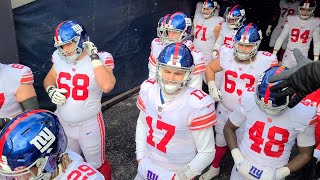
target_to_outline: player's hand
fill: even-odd
[[[272,92],[279,92],[275,96],[276,99],[281,99],[287,96],[292,96],[288,105],[289,108],[291,108],[298,104],[303,98],[318,88],[313,81],[313,78],[316,78],[308,74],[308,67],[312,61],[304,56],[299,49],[295,48],[293,51],[295,57],[297,61],[297,65],[296,66],[282,72],[282,73],[275,75],[269,79],[269,82],[275,82],[281,80],[283,81],[271,87],[270,90]]]
[[[253,179],[253,177],[251,177],[248,173],[250,170],[252,165],[247,161],[238,148],[236,148],[231,151],[231,152],[235,165],[239,173],[240,173],[248,179]]]
[[[193,178],[197,175],[191,168],[189,165],[186,165],[186,166],[179,171],[178,171],[174,177],[174,180],[189,180]]]
[[[89,56],[91,56],[93,54],[97,54],[98,52],[97,47],[94,45],[95,44],[89,41],[85,41],[87,42],[83,42],[83,48],[87,51]]]
[[[266,32],[266,36],[270,36],[271,32],[272,25],[268,25]]]
[[[217,102],[222,100],[222,96],[220,91],[216,86],[215,82],[212,80],[213,81],[209,81],[208,84],[209,95]]]
[[[290,169],[287,167],[280,167],[282,168],[278,168],[275,173],[274,178],[276,180],[282,180],[289,175],[290,175]]]
[[[67,91],[66,89],[59,89],[51,85],[47,87],[47,92],[49,96],[50,97],[52,102],[57,105],[61,105],[65,103],[67,99],[66,98],[65,93],[66,95]]]
[[[218,56],[219,58],[219,51],[215,49],[215,50],[212,51],[212,58],[213,60],[217,58]]]

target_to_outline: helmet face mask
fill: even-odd
[[[163,41],[163,37],[165,36],[164,31],[165,33],[165,25],[166,25],[169,18],[171,14],[167,14],[159,20],[157,30],[157,36],[161,39],[159,40]]]
[[[166,93],[169,94],[175,94],[179,92],[185,87],[186,87],[191,77],[191,73],[189,68],[178,68],[171,66],[165,64],[159,63],[158,67],[157,65],[158,71],[157,78],[162,90]]]
[[[218,4],[217,3],[216,1],[208,0],[207,0],[203,3],[201,12],[203,17],[206,19],[208,19],[214,16],[214,13],[216,9]]]
[[[304,20],[308,19],[314,16],[314,13],[313,12],[315,11],[317,4],[316,6],[316,1],[312,0],[301,0],[299,4],[298,13],[299,17]]]
[[[257,104],[260,108],[263,111],[268,115],[272,115],[274,116],[279,115],[286,111],[288,107],[290,97],[286,96],[285,98],[279,99],[275,99],[275,94],[278,92],[270,92],[269,88],[273,85],[277,84],[278,83],[282,81],[278,81],[274,83],[269,83],[269,78],[276,74],[277,74],[287,69],[289,69],[283,66],[273,66],[268,69],[261,75],[255,90],[255,99]]]
[[[83,42],[88,41],[89,39],[83,26],[75,21],[64,21],[58,25],[56,29],[54,38],[55,42],[54,47],[58,48],[58,54],[61,59],[66,61],[69,63],[74,63],[79,56],[84,50],[83,46]],[[68,44],[72,42],[76,44],[75,45],[74,50],[73,48],[74,54],[68,54],[63,50],[62,46],[63,46]]]
[[[162,42],[164,45],[168,45],[172,43],[181,42],[182,42],[188,39],[191,35],[192,23],[191,19],[187,17],[184,13],[178,12],[176,12],[169,17],[167,22],[164,27],[164,32],[162,40]],[[175,36],[177,37],[172,37]],[[180,32],[180,36],[179,34]]]
[[[159,85],[162,91],[168,94],[176,94],[180,92],[183,88],[187,86],[189,81],[190,81],[192,72],[194,68],[193,59],[190,51],[187,46],[181,43],[172,43],[163,49],[158,57],[157,65],[156,78]]]
[[[255,56],[257,52],[262,39],[262,33],[259,27],[253,23],[249,23],[239,28],[236,33],[234,37],[234,42],[235,49],[234,53],[237,59],[241,61],[245,61],[250,60]]]
[[[246,18],[245,17],[245,11],[243,7],[239,5],[236,5],[236,6],[229,8],[226,18],[226,20],[227,24],[230,29],[236,29],[240,28],[243,24]]]

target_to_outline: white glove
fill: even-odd
[[[317,160],[318,163],[320,160],[320,150],[317,148],[315,149],[314,150],[313,158],[314,156]]]
[[[222,100],[222,96],[220,91],[216,86],[215,82],[212,80],[208,82],[208,85],[209,95],[217,102]]]
[[[270,36],[271,32],[272,25],[268,25],[266,32],[266,36]]]
[[[276,55],[277,55],[278,51],[277,49],[273,49],[273,54]]]
[[[67,93],[67,90],[65,89],[59,89],[51,85],[52,86],[48,86],[46,90],[49,96],[50,97],[52,102],[57,105],[61,105],[65,103],[66,101],[67,100],[65,95],[63,94]]]
[[[319,55],[314,55],[314,61],[318,61],[319,59]]]
[[[287,167],[282,167],[280,168],[279,168],[276,170],[274,179],[277,180],[281,180],[288,176],[289,174],[290,176],[290,169]]]
[[[212,58],[213,60],[217,58],[219,55],[219,51],[217,50],[213,50],[212,54]]]
[[[89,41],[85,41],[87,42],[83,42],[83,47],[88,53],[90,57],[92,54],[97,54],[98,52],[97,47],[94,45],[95,44]]]
[[[192,169],[190,166],[191,165],[186,165],[183,169],[177,172],[174,178],[174,180],[189,180],[193,178],[197,175]]]

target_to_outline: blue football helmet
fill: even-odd
[[[165,33],[163,37],[163,44],[166,45],[177,42],[182,42],[186,40],[191,36],[192,22],[190,18],[188,16],[181,12],[176,12],[170,16],[166,25],[165,26]],[[174,37],[171,37],[169,33],[171,33],[175,34]]]
[[[57,117],[52,112],[45,110],[34,110],[22,113],[13,119],[5,126],[0,135],[0,156],[3,158],[0,161],[0,173],[1,175],[13,177],[19,179],[45,180],[50,179],[60,161],[59,158],[65,152],[67,145],[67,138],[63,129]],[[37,174],[32,170],[32,169],[37,168]]]
[[[219,4],[215,1],[211,0],[207,0],[203,3],[202,8],[202,16],[206,19],[207,19],[214,16],[214,13],[218,5]],[[206,13],[206,9],[208,9],[210,13]]]
[[[89,39],[85,29],[84,30],[84,26],[77,22],[72,20],[68,20],[70,21],[65,21],[60,23],[56,28],[54,38],[55,43],[54,45],[58,50],[58,54],[61,58],[61,59],[65,60],[69,63],[75,62],[78,57],[84,50],[83,46],[83,42],[88,41]],[[75,51],[72,55],[68,55],[67,52],[63,51],[62,46],[71,42],[75,42],[75,46],[73,47],[75,48],[70,51]]]
[[[165,26],[167,23],[171,14],[166,14],[165,16],[161,17],[158,23],[157,32],[157,36],[161,39],[159,40],[163,39],[165,28]]]
[[[230,29],[237,29],[241,27],[246,18],[245,15],[245,9],[240,5],[236,5],[234,6],[229,8],[226,16],[227,24]]]
[[[187,46],[181,43],[172,43],[163,49],[158,57],[157,66],[157,70],[156,75],[157,81],[161,88],[164,92],[170,94],[174,94],[179,92],[183,89],[182,88],[186,87],[191,78],[191,75],[194,68],[194,63],[193,58],[191,52]],[[174,70],[175,71],[177,70],[183,73],[184,73],[183,78],[181,81],[177,81],[166,79],[165,78],[166,69]]]
[[[262,33],[260,29],[256,24],[250,23],[244,25],[238,29],[234,37],[235,47],[235,55],[239,60],[243,61],[247,60],[251,60],[252,57],[256,55],[257,52],[262,39]],[[251,45],[252,49],[248,51],[243,50],[243,46],[250,47]]]
[[[309,19],[309,18],[314,16],[314,12],[316,8],[317,5],[315,0],[301,0],[299,3],[298,13],[300,18],[303,19]]]
[[[278,81],[274,83],[269,83],[269,77],[270,79],[273,75],[278,74],[284,70],[287,70],[288,68],[284,66],[273,66],[268,69],[261,75],[255,90],[255,97],[257,105],[259,106],[262,111],[269,115],[278,115],[284,112],[288,107],[289,99],[290,97],[288,96],[284,98],[280,99],[275,99],[275,94],[278,92],[270,92],[270,87],[277,84],[281,82],[282,81]]]

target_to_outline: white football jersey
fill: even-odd
[[[67,168],[65,173],[60,174],[54,179],[57,180],[78,180],[82,179],[91,180],[103,180],[105,179],[103,175],[97,170],[83,160],[81,156],[76,153],[69,150],[66,150],[66,152],[72,161]]]
[[[9,117],[11,117],[21,112],[22,110],[19,104],[16,100],[16,92],[20,85],[25,84],[33,84],[34,80],[33,74],[30,68],[26,66],[19,64],[1,64],[0,62],[0,83],[1,81],[0,88],[0,118]]]
[[[220,42],[218,37],[217,41],[215,42],[214,49],[215,49],[219,50],[222,46],[223,45],[229,45],[233,46],[234,44],[233,38],[235,34],[237,31],[238,30],[231,29],[228,27],[228,23],[226,22],[225,21],[222,25],[221,30],[219,36],[223,37],[222,38]]]
[[[224,19],[223,18],[218,16],[214,16],[208,19],[206,19],[202,16],[201,11],[197,11],[195,14],[193,21],[193,29],[194,41],[193,41],[195,49],[199,50],[203,53],[212,53],[216,39],[214,35],[214,28],[217,26],[221,26],[224,21]],[[202,9],[202,4],[201,7]]]
[[[244,125],[244,135],[239,148],[242,153],[249,162],[253,165],[257,165],[261,167],[279,168],[282,167],[288,163],[292,147],[295,143],[295,139],[297,139],[298,146],[303,147],[313,146],[315,143],[314,137],[306,137],[303,134],[306,128],[314,128],[314,126],[316,115],[316,108],[313,106],[308,106],[302,103],[300,103],[292,109],[288,108],[283,114],[277,116],[273,116],[265,114],[256,103],[254,88],[250,88],[243,93],[240,104],[234,109],[230,116],[230,121],[237,126]]]
[[[243,91],[244,90],[250,87],[255,86],[258,81],[261,74],[267,69],[271,66],[279,64],[276,56],[268,52],[264,51],[258,51],[255,57],[255,60],[250,64],[241,64],[237,62],[234,58],[234,46],[225,45],[221,47],[220,58],[220,64],[223,70],[224,77],[220,89],[222,95],[222,99],[221,103],[222,103],[224,107],[231,111],[233,110],[234,106],[241,96]]]
[[[101,103],[102,91],[98,85],[95,79],[94,69],[89,56],[86,56],[81,60],[76,63],[68,63],[60,58],[56,50],[53,54],[52,59],[57,76],[56,82],[58,89],[66,89],[68,92],[65,94],[67,98],[66,102],[62,105],[58,105],[56,112],[59,117],[63,121],[69,123],[77,123],[85,121],[97,115],[101,110]],[[112,69],[114,66],[114,61],[112,55],[106,52],[99,52],[98,54],[100,59],[104,65],[110,66]]]
[[[279,24],[282,28],[283,30],[283,27],[286,21],[287,16],[290,15],[292,16],[297,14],[299,6],[299,1],[296,1],[292,3],[287,3],[287,1],[285,0],[280,0],[279,4],[280,10],[280,14],[278,22],[278,26]]]
[[[289,27],[289,37],[287,47],[288,49],[293,50],[294,48],[298,48],[302,50],[309,50],[309,48],[311,41],[313,37],[313,32],[314,32],[316,28],[320,28],[320,19],[317,17],[312,17],[306,20],[301,19],[298,15],[294,16],[288,16],[287,19],[286,23]]]
[[[198,88],[199,83],[200,84],[202,85],[202,79],[201,77],[201,82],[194,82],[194,80],[198,80],[197,76],[201,76],[205,71],[205,61],[201,52],[195,50],[194,47],[193,42],[189,40],[185,40],[184,43],[191,51],[192,57],[193,55],[195,67],[192,73],[191,79],[189,84],[188,85],[189,87]],[[154,38],[151,44],[151,53],[150,53],[148,66],[149,70],[149,79],[156,79],[156,67],[157,59],[162,50],[165,48],[165,45],[161,42],[159,38]]]
[[[146,118],[142,123],[149,127],[147,131],[147,146],[146,155],[151,161],[151,162],[164,169],[172,171],[177,171],[181,169],[190,162],[196,156],[197,151],[191,131],[195,130],[199,130],[212,127],[216,122],[216,117],[214,104],[214,100],[208,95],[201,90],[187,87],[182,90],[172,101],[162,104],[160,96],[160,87],[154,79],[149,79],[142,84],[137,102],[137,106],[141,111],[145,112]]]

